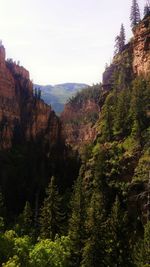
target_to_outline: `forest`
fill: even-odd
[[[150,76],[136,75],[131,67],[133,60],[133,55],[130,50],[130,46],[125,45],[124,27],[122,23],[120,35],[116,39],[113,71],[106,84],[101,83],[84,89],[67,101],[73,107],[78,107],[88,99],[94,101],[99,106],[100,112],[93,117],[89,117],[85,119],[92,121],[97,133],[95,139],[86,144],[75,149],[66,143],[64,139],[60,139],[54,144],[49,145],[41,139],[19,142],[14,140],[10,149],[0,151],[0,266],[5,267],[106,267],[150,267]],[[133,0],[131,12],[132,27],[136,27],[141,23],[137,1]],[[150,8],[147,4],[144,9],[144,19],[150,19]],[[109,70],[112,66],[107,66],[105,71]],[[77,122],[83,124],[83,118]],[[4,127],[1,122],[0,131]]]

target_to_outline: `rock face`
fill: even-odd
[[[60,124],[59,120],[55,114],[51,109],[51,107],[46,104],[41,100],[33,95],[33,85],[29,77],[29,73],[27,70],[13,62],[12,60],[5,61],[5,49],[3,45],[0,45],[0,149],[5,149],[10,148],[13,142],[20,142],[25,141],[35,140],[39,138],[44,138],[48,142],[53,143],[57,142],[57,140],[60,134]]]
[[[78,146],[85,144],[95,139],[96,133],[97,133],[96,128],[93,127],[94,123],[92,121],[92,117],[96,116],[97,118],[99,111],[99,107],[97,103],[96,103],[92,100],[88,99],[88,100],[79,105],[80,104],[75,104],[73,105],[69,103],[65,105],[65,107],[64,111],[61,116],[61,119],[63,123],[63,133],[67,143],[75,147]]]
[[[63,132],[66,137],[68,143],[74,146],[79,146],[82,144],[87,143],[93,140],[96,136],[97,132],[93,122],[91,122],[90,117],[94,114],[100,115],[101,108],[107,95],[114,87],[121,91],[124,85],[124,89],[137,75],[142,75],[147,79],[150,75],[150,15],[141,21],[133,30],[134,35],[132,39],[129,43],[125,45],[123,51],[115,56],[112,63],[109,67],[108,66],[103,74],[103,81],[102,85],[103,93],[102,101],[99,104],[92,100],[85,101],[80,105],[73,105],[70,103],[66,105],[64,111],[61,116],[64,126]]]
[[[142,75],[147,79],[150,75],[150,16],[148,16],[142,20],[137,26],[133,28],[133,37],[131,41],[126,45],[125,46],[123,52],[115,56],[112,63],[105,71],[103,75],[103,87],[108,90],[112,88],[113,86],[114,78],[114,74],[119,73],[122,69],[125,73],[127,78],[132,80],[133,76]]]
[[[148,16],[136,27],[133,30],[134,37],[133,40],[133,69],[135,74],[140,75],[142,75],[141,74],[145,76],[145,78],[150,75],[150,16]]]

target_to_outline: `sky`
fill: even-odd
[[[30,77],[34,83],[43,85],[50,84],[56,84],[70,82],[75,82],[91,84],[100,82],[102,78],[102,74],[105,68],[106,63],[110,64],[113,56],[114,48],[114,41],[120,30],[121,23],[124,24],[126,31],[126,38],[128,42],[132,35],[130,27],[130,12],[132,0],[41,0],[0,0],[0,37],[6,49],[6,54],[7,58],[12,58],[16,61],[20,61],[20,64],[30,71]],[[145,0],[139,0],[138,2],[142,13]]]

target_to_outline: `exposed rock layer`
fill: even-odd
[[[95,115],[98,116],[100,110],[99,105],[92,100],[88,99],[88,100],[84,102],[80,105],[76,105],[66,104],[65,107],[64,111],[61,116],[61,119],[63,123],[63,133],[67,143],[74,146],[74,147],[82,145],[88,143],[94,139],[97,133],[96,129],[94,126],[93,128],[94,124],[92,121],[92,116],[94,117]]]
[[[20,142],[26,140],[35,140],[38,138],[43,138],[52,144],[55,143],[60,135],[60,124],[59,120],[55,114],[51,109],[51,107],[44,103],[44,102],[33,95],[33,85],[29,77],[29,72],[25,69],[10,60],[5,62],[5,49],[1,44],[0,49],[0,148],[10,148],[13,142]]]

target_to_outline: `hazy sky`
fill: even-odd
[[[110,64],[114,49],[114,41],[115,37],[119,32],[122,21],[126,29],[127,41],[131,37],[130,24],[129,15],[130,17],[130,9],[132,0],[0,0],[0,36],[6,49],[7,54],[7,58],[12,58],[20,61],[22,65],[30,71],[30,76],[34,83],[45,84],[56,84],[66,82],[81,82],[91,84],[101,81],[101,77],[106,62]],[[143,8],[145,1],[139,0],[139,4],[143,14]]]

